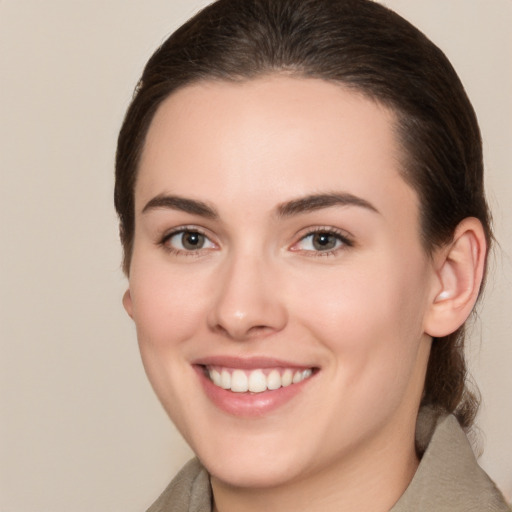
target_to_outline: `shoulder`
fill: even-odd
[[[418,418],[417,437],[418,448],[423,454],[419,467],[409,486],[391,512],[403,512],[411,510],[445,512],[512,512],[502,495],[493,482],[478,464],[470,444],[463,430],[453,415],[439,415],[430,409],[421,410]]]
[[[209,477],[205,469],[197,459],[193,459],[185,465],[159,497],[146,512],[211,512],[211,491]]]

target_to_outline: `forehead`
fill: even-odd
[[[416,196],[400,175],[401,149],[394,130],[395,116],[389,109],[357,92],[323,80],[274,76],[269,76],[241,83],[207,82],[187,86],[168,97],[158,109],[148,132],[140,166],[136,195],[136,204],[162,193],[174,193],[205,197],[212,196],[212,201],[233,200],[243,196],[245,204],[268,202],[269,207],[273,203],[313,192],[341,190],[382,203],[391,203],[408,197],[408,207],[415,206]]]

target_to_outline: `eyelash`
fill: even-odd
[[[300,237],[299,241],[293,244],[291,250],[295,252],[300,252],[307,255],[309,257],[323,257],[334,256],[339,252],[345,250],[354,246],[354,242],[348,237],[346,233],[331,227],[316,227],[318,228],[308,229],[304,235]],[[295,248],[298,244],[304,241],[309,237],[313,237],[318,234],[323,234],[334,237],[336,241],[341,243],[341,245],[329,250],[307,250]]]
[[[337,229],[330,227],[316,227],[318,228],[309,229],[289,248],[293,252],[298,252],[311,257],[326,257],[335,255],[340,251],[354,246],[354,242],[343,232]],[[212,247],[193,249],[178,249],[169,244],[170,240],[177,235],[192,234],[197,234],[203,236],[209,245],[217,246],[204,231],[194,226],[181,226],[165,234],[157,244],[161,246],[168,252],[174,255],[181,256],[193,256],[197,257],[212,249]],[[308,250],[295,247],[310,237],[313,237],[318,234],[322,234],[330,237],[334,237],[337,243],[342,244],[329,250]]]
[[[171,232],[166,233],[158,243],[161,246],[168,252],[173,255],[182,256],[199,256],[205,252],[203,251],[209,251],[211,247],[204,248],[202,247],[196,250],[192,249],[189,250],[176,248],[169,244],[169,241],[174,237],[178,235],[191,234],[197,234],[203,236],[209,244],[216,245],[204,231],[196,227],[182,226],[172,230]]]

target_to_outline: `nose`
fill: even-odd
[[[209,328],[233,340],[242,341],[278,332],[284,328],[287,322],[287,312],[278,287],[277,273],[269,262],[265,263],[262,258],[253,255],[249,256],[240,256],[225,262],[223,268],[219,270],[216,280],[217,288],[213,303],[208,316]]]

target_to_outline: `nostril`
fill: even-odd
[[[256,335],[264,333],[269,332],[272,330],[269,326],[261,325],[257,325],[252,327],[248,330],[248,335],[252,334]]]
[[[247,283],[243,286],[232,277],[221,289],[218,296],[213,297],[207,321],[211,330],[218,334],[234,340],[243,340],[260,336],[264,336],[282,330],[287,321],[286,309],[276,293],[272,293],[253,283]],[[246,273],[240,278],[248,279]]]
[[[256,338],[268,335],[276,331],[272,327],[264,325],[258,325],[252,326],[247,329],[241,326],[240,329],[233,328],[227,329],[222,324],[218,324],[213,327],[213,331],[221,336],[236,340],[240,340],[242,341]]]
[[[226,328],[225,328],[221,325],[218,324],[214,326],[212,330],[216,333],[221,335],[223,336],[230,337],[230,336]]]

